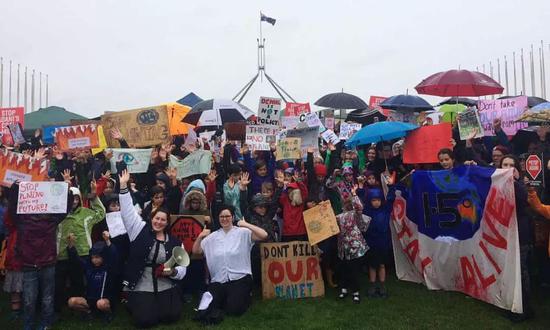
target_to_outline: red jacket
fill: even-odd
[[[302,196],[303,203],[298,206],[292,206],[286,190],[281,195],[279,199],[279,204],[281,205],[283,212],[283,227],[282,236],[288,236],[303,235],[307,234],[307,233],[303,217],[303,213],[306,201],[308,197],[308,191],[306,186],[302,182],[298,182],[298,185],[301,192]]]
[[[15,257],[15,250],[17,239],[17,232],[14,222],[13,224],[12,218],[9,212],[6,212],[4,216],[4,223],[8,233],[9,233],[7,237],[6,251],[5,268],[11,271],[20,271],[22,266],[21,260]]]

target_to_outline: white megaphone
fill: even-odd
[[[171,257],[168,261],[163,264],[164,266],[164,271],[171,271],[172,267],[177,264],[177,265],[185,267],[189,265],[190,261],[189,255],[188,254],[183,247],[179,246],[177,246],[173,248]]]

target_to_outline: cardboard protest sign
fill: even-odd
[[[262,261],[262,295],[264,299],[279,298],[292,299],[324,296],[325,290],[319,260],[319,253],[317,247],[313,247],[306,241],[295,241],[287,243],[261,243],[260,250]]]
[[[336,134],[330,129],[328,129],[321,133],[321,135],[325,142],[330,143],[331,143],[334,145],[335,145],[340,142],[340,140]]]
[[[317,113],[306,113],[305,116],[305,123],[306,121],[308,127],[319,127],[319,132],[321,133],[325,131],[326,129],[319,117]]]
[[[379,96],[370,96],[369,101],[369,106],[370,108],[381,109],[380,104],[381,103],[387,99],[387,97]],[[382,112],[381,110],[380,112]]]
[[[205,227],[205,216],[201,215],[172,215],[170,221],[170,234],[178,238],[183,244],[185,249],[190,256],[192,256],[192,248],[194,243],[198,236]]]
[[[129,173],[146,173],[148,169],[151,159],[152,148],[148,149],[141,149],[119,148],[114,148],[109,150],[113,152],[113,156],[110,160],[112,173],[117,173],[117,169],[116,165],[118,162],[122,162],[126,164],[127,169]]]
[[[97,128],[98,135],[99,141],[99,146],[96,148],[92,148],[92,154],[95,155],[101,152],[107,148],[107,144],[103,129],[104,128],[100,125],[98,125]]]
[[[301,122],[300,119],[302,119],[298,116],[285,116],[281,117],[281,126],[285,128],[286,129],[293,129],[297,127],[300,123]],[[305,119],[305,115],[303,118]]]
[[[458,114],[457,118],[460,136],[460,140],[465,140],[469,137],[470,139],[474,131],[478,133],[472,138],[479,138],[484,136],[484,130],[481,124],[478,112],[474,107],[463,112]]]
[[[241,141],[245,140],[246,136],[246,129],[247,123],[245,122],[233,122],[231,123],[225,123],[224,125],[224,129],[226,133],[227,140],[237,141]]]
[[[522,313],[522,305],[520,259],[513,175],[513,171],[476,166],[460,166],[448,171],[415,171],[412,175],[411,189],[407,193],[397,190],[391,214],[390,223],[397,277],[402,280],[425,284],[431,290],[443,290],[458,291],[515,313]]]
[[[319,150],[319,127],[306,127],[304,128],[299,128],[286,131],[286,137],[288,138],[292,137],[296,137],[301,139],[301,146],[302,154],[305,158],[307,155],[307,149],[311,147],[316,154]]]
[[[44,214],[67,213],[67,208],[68,184],[65,182],[53,182],[47,181],[45,182],[20,182],[19,187],[17,209],[17,214]]]
[[[101,118],[104,131],[109,133],[112,128],[118,128],[121,132],[128,144],[134,147],[146,147],[161,144],[167,141],[169,137],[169,123],[167,113],[167,107],[165,105],[161,106],[149,107],[117,112],[106,113]],[[107,140],[107,144],[111,147],[119,147],[119,143],[111,137],[111,134],[104,134]]]
[[[8,124],[8,128],[13,142],[16,144],[22,144],[26,142],[25,138],[24,138],[21,126],[21,124],[17,123],[13,123],[15,124]]]
[[[275,137],[279,128],[272,126],[247,125],[246,130],[246,143],[252,151],[261,150],[270,150],[270,143],[275,143],[276,139]]]
[[[282,100],[278,98],[260,97],[258,113],[257,119],[257,123],[261,125],[274,126],[279,126],[280,122],[280,116],[281,104]]]
[[[422,163],[438,163],[439,161],[437,155],[440,149],[445,148],[453,149],[450,141],[452,136],[452,127],[450,123],[442,123],[437,125],[423,126],[411,132],[405,139],[405,144],[403,156],[403,163],[407,164]]]
[[[347,140],[351,138],[357,131],[361,130],[362,126],[361,124],[357,123],[352,123],[342,122],[340,126],[340,131],[339,138],[342,140]]]
[[[307,103],[291,103],[287,102],[285,107],[284,116],[291,116],[296,117],[294,116],[299,116],[304,113],[310,113],[310,106],[309,102]]]
[[[276,151],[276,160],[284,160],[297,159],[301,158],[301,138],[285,138],[277,142]]]
[[[325,117],[324,120],[324,124],[327,129],[329,129],[334,130],[335,124],[335,118],[333,117]]]
[[[519,96],[514,98],[490,100],[482,100],[478,101],[478,105],[480,120],[483,127],[485,136],[494,136],[493,127],[493,120],[496,118],[500,118],[503,131],[509,136],[513,136],[519,130],[528,126],[527,122],[518,122],[516,121],[528,107],[528,100],[527,96]]]
[[[13,108],[0,108],[0,141],[5,145],[13,145],[13,140],[9,130],[8,125],[15,124],[19,123],[24,128],[24,107],[15,107]]]
[[[46,126],[42,126],[42,141],[46,144],[54,144],[55,142],[55,131],[57,128],[66,127],[65,125],[50,125]]]
[[[340,233],[339,227],[337,223],[336,217],[332,208],[330,201],[327,200],[320,203],[314,207],[303,212],[304,221],[307,230],[309,243],[315,245],[324,240]]]
[[[87,149],[95,148],[99,146],[99,138],[96,125],[94,124],[87,125],[81,125],[56,128],[54,134],[55,140],[60,150],[66,151],[70,150]]]
[[[177,179],[186,178],[194,175],[203,174],[209,174],[212,164],[211,162],[212,158],[212,154],[210,150],[196,150],[190,154],[182,160],[173,155],[170,155],[169,160],[169,167],[177,169]]]
[[[527,158],[525,162],[525,170],[527,174],[530,181],[529,183],[531,186],[538,187],[542,186],[544,183],[544,167],[542,159],[544,158],[539,155],[535,154],[530,154]]]
[[[0,185],[7,186],[11,185],[14,181],[47,181],[48,179],[49,162],[47,159],[39,160],[32,158],[30,158],[20,153],[11,152],[6,149],[0,149]]]

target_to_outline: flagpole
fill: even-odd
[[[42,107],[42,72],[39,72],[39,109],[43,108]]]
[[[509,96],[509,87],[508,70],[507,65],[508,65],[507,61],[507,57],[505,55],[504,58],[504,62],[505,66],[504,71],[505,75],[506,93],[507,96]]]
[[[18,64],[17,67],[17,85],[16,89],[17,93],[17,102],[16,106],[19,107],[20,105],[20,64]]]
[[[28,87],[27,78],[28,70],[27,66],[25,66],[25,70],[24,85],[24,112],[27,113],[28,109]]]
[[[540,83],[541,93],[540,95],[543,99],[544,97],[544,83],[542,59],[542,48],[539,47],[539,63],[540,79]]]
[[[526,89],[525,91],[526,86],[525,77],[524,57],[523,48],[521,48],[521,66],[522,84],[522,95],[526,95]]]
[[[513,72],[514,90],[514,95],[518,96],[517,91],[517,82],[516,65],[516,61],[515,50],[513,53]]]
[[[12,67],[12,62],[10,59],[9,66],[9,76],[8,93],[8,107],[11,107],[12,105]]]
[[[50,75],[46,74],[46,103],[46,107],[48,107],[49,95],[49,76]]]
[[[32,72],[31,87],[31,112],[34,111],[35,107],[35,70],[34,68]]]
[[[545,67],[544,48],[544,44],[542,39],[541,41],[541,77],[542,75],[541,79],[543,87],[542,88],[542,97],[545,98],[546,98],[546,82]]]
[[[536,96],[535,87],[535,77],[534,58],[534,49],[532,43],[531,45],[530,58],[530,62],[531,80],[531,84],[532,96]]]

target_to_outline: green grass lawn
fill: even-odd
[[[550,329],[550,292],[537,289],[534,293],[533,303],[536,310],[535,319],[518,324],[514,324],[504,317],[503,311],[493,306],[458,293],[438,291],[429,291],[422,285],[391,279],[388,283],[390,297],[386,299],[367,299],[364,293],[361,304],[353,304],[350,296],[344,301],[338,301],[336,289],[328,289],[325,298],[294,300],[261,300],[256,292],[255,300],[249,311],[240,318],[227,317],[217,328],[222,329],[339,329],[458,329]],[[65,310],[54,329],[132,329],[131,321],[126,311],[120,308],[114,321],[106,326],[101,321],[84,322],[75,314]],[[185,305],[184,315],[178,323],[167,326],[160,326],[155,329],[188,329],[201,328],[201,325],[191,320],[195,303]],[[7,295],[1,294],[0,329],[19,329],[23,323],[8,323],[9,308]]]

